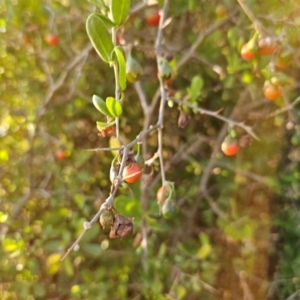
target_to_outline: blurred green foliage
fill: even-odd
[[[176,217],[170,220],[161,219],[155,193],[161,185],[159,162],[155,160],[151,169],[146,167],[143,180],[119,191],[114,204],[118,212],[134,219],[134,237],[118,240],[108,239],[109,228],[102,229],[97,222],[85,235],[78,250],[73,252],[61,263],[61,258],[83,230],[83,223],[93,217],[110,193],[109,168],[114,155],[109,151],[85,151],[112,145],[110,138],[99,136],[95,121],[106,121],[93,105],[91,96],[110,97],[115,94],[115,80],[113,70],[108,64],[103,63],[91,46],[85,27],[87,17],[106,1],[52,0],[12,1],[0,3],[0,140],[0,298],[4,300],[57,299],[189,299],[285,299],[299,290],[299,198],[299,156],[300,132],[299,107],[271,116],[298,96],[300,25],[297,1],[246,1],[249,8],[268,31],[281,40],[281,47],[290,47],[294,59],[283,72],[289,79],[283,101],[271,102],[263,97],[263,68],[273,68],[276,56],[260,58],[251,62],[242,60],[238,51],[253,33],[253,25],[236,1],[198,0],[170,1],[168,25],[164,29],[163,52],[174,57],[170,63],[177,73],[170,89],[176,93],[166,106],[163,138],[166,178],[175,183],[177,210]],[[127,83],[120,125],[121,139],[128,144],[144,129],[157,122],[158,108],[155,95],[158,85],[154,43],[158,28],[148,26],[144,19],[149,7],[136,10],[143,1],[131,0],[132,14],[120,29],[123,48],[135,44],[132,52],[143,68],[141,83],[147,101],[154,103],[152,115],[144,114],[138,93],[133,84]],[[195,105],[252,127],[261,140],[255,140],[241,127],[235,126],[241,147],[237,157],[225,157],[220,150],[220,144],[228,133],[228,124],[210,115],[197,113]],[[157,135],[153,133],[143,141],[144,159],[150,159],[157,150]],[[184,129],[178,128],[179,100],[191,118],[189,126]],[[191,58],[181,65],[181,61],[198,38],[208,32]],[[50,46],[44,40],[49,33],[57,34],[61,40],[57,46]]]

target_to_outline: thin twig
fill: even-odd
[[[118,176],[117,176],[115,181],[113,185],[112,191],[110,195],[102,205],[90,222],[84,222],[83,227],[84,225],[84,230],[72,245],[67,251],[61,259],[62,262],[68,255],[69,255],[72,250],[78,247],[79,243],[82,239],[86,233],[99,218],[102,213],[106,210],[111,208],[112,206],[115,195],[119,186],[122,182],[122,175],[128,153],[128,148],[124,147],[121,165]]]
[[[164,86],[163,79],[159,77],[160,89],[160,104],[158,120],[157,124],[159,125],[158,132],[158,151],[160,163],[160,167],[162,179],[162,184],[164,185],[166,180],[165,176],[163,156],[163,143],[162,134],[164,118],[164,111],[167,95]],[[157,59],[157,64],[158,70],[161,63],[162,55],[162,46],[163,30],[163,26],[165,19],[166,21],[167,12],[169,5],[169,0],[165,0],[161,15],[157,36],[155,44],[155,47]]]
[[[101,148],[87,149],[84,151],[93,151],[97,152],[104,151],[114,151],[122,149],[122,147],[116,147],[112,148]]]
[[[268,182],[264,177],[249,171],[241,169],[239,169],[235,167],[230,164],[222,162],[223,161],[218,161],[217,165],[221,167],[223,167],[227,169],[243,176],[248,177],[248,178],[256,181],[265,185],[268,185]]]
[[[187,102],[183,100],[177,100],[172,98],[172,102],[173,101],[181,105],[183,105],[187,106],[192,109],[200,113],[201,114],[209,115],[221,120],[225,122],[231,126],[234,126],[239,127],[243,129],[248,133],[254,138],[257,140],[261,140],[259,138],[253,130],[251,126],[246,125],[242,122],[238,122],[223,116],[219,114],[220,112],[221,111],[216,111],[216,112],[201,108],[198,107]]]
[[[115,195],[117,191],[119,186],[124,180],[122,176],[129,150],[131,147],[144,138],[150,133],[160,127],[160,125],[156,125],[152,126],[147,130],[142,132],[131,142],[125,146],[122,147],[123,151],[121,164],[118,175],[115,181],[111,190],[112,191],[110,195],[102,205],[90,222],[84,222],[84,230],[72,245],[67,251],[61,260],[64,260],[70,253],[74,248],[78,247],[79,243],[86,233],[99,218],[102,213],[106,210],[112,207]],[[103,148],[111,150],[115,148]],[[96,149],[89,149],[93,151]]]
[[[146,115],[149,113],[149,107],[146,95],[143,89],[140,81],[139,81],[134,84],[134,87],[137,93],[140,100],[141,105],[145,116]]]
[[[282,113],[286,112],[290,110],[300,102],[300,96],[298,96],[293,102],[269,114],[267,117],[268,118],[274,117]]]
[[[237,0],[237,1],[247,16],[253,24],[253,26],[258,32],[268,34],[266,35],[270,36],[270,34],[266,28],[262,25],[262,23],[258,21],[258,20],[254,15],[247,5],[246,6],[245,0]]]
[[[219,152],[220,146],[222,142],[227,134],[228,123],[225,123],[218,136],[212,152],[211,157],[207,165],[204,170],[200,181],[199,188],[201,193],[204,197],[212,209],[218,216],[222,218],[226,218],[226,214],[221,210],[209,195],[207,188],[210,176],[211,176],[212,171],[216,164],[217,160],[217,155]]]
[[[220,295],[220,292],[215,288],[209,284],[203,281],[198,274],[192,275],[184,272],[180,270],[179,269],[180,275],[180,277],[183,277],[196,278],[198,282],[202,285],[203,288],[211,293],[216,295]]]
[[[165,172],[167,172],[171,167],[174,163],[179,162],[186,156],[193,151],[193,150],[198,148],[200,144],[204,142],[204,141],[208,142],[208,140],[210,140],[203,136],[197,136],[195,140],[195,136],[189,141],[185,144],[181,146],[171,158],[165,163],[164,168]],[[157,184],[161,177],[161,173],[158,173],[154,179],[152,181],[149,187],[151,189],[153,186]],[[154,160],[158,158],[158,156],[157,151],[154,156],[150,159],[149,160],[148,164],[150,165],[152,164]]]
[[[189,49],[184,55],[181,59],[177,64],[177,67],[178,69],[184,65],[194,54],[196,50],[201,44],[207,36],[208,36],[215,31],[223,26],[228,22],[231,20],[232,16],[233,16],[239,11],[235,11],[232,13],[226,18],[215,24],[214,24],[202,32],[196,40]]]

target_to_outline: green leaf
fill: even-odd
[[[98,121],[96,123],[98,131],[99,130],[103,129],[113,126],[115,123],[115,121],[107,123],[102,122]]]
[[[106,105],[106,103],[103,99],[96,95],[93,95],[92,101],[97,110],[99,111],[106,116],[110,117],[114,117],[109,111]]]
[[[52,253],[54,254],[50,254],[46,259],[46,262],[47,272],[49,275],[53,275],[57,273],[59,271],[60,267],[60,260],[62,256],[62,254],[60,253]]]
[[[209,244],[203,244],[199,249],[196,254],[197,258],[201,259],[205,259],[208,255],[209,256],[212,250],[212,246]]]
[[[203,79],[199,76],[194,76],[192,80],[191,85],[187,90],[188,93],[190,97],[192,102],[196,100],[200,96],[203,86]]]
[[[94,13],[97,17],[101,19],[101,20],[105,25],[107,28],[111,28],[116,26],[117,25],[108,18],[103,15],[98,13]]]
[[[125,216],[129,216],[140,219],[143,214],[143,212],[142,210],[138,199],[132,197],[128,197],[124,195],[120,195],[116,197],[115,196],[114,205],[115,209],[121,214],[124,214]]]
[[[92,13],[88,18],[86,22],[86,29],[89,37],[93,46],[98,54],[102,59],[104,61],[108,63],[110,62],[111,53],[112,53],[114,47],[109,33],[107,28],[104,22],[103,23],[103,18],[99,17],[99,14],[95,13]]]
[[[122,50],[120,46],[117,46],[114,50],[114,52],[116,55],[117,60],[118,64],[118,69],[119,73],[118,74],[118,78],[119,84],[121,89],[124,90],[126,89],[126,63],[124,55]]]
[[[123,24],[127,17],[129,12],[130,6],[130,0],[111,0],[110,7],[111,12],[113,20],[117,25],[119,25]]]
[[[112,97],[107,97],[106,101],[106,105],[108,110],[113,117],[117,117],[121,115],[122,113],[122,107],[119,101]]]
[[[96,243],[89,243],[87,244],[83,244],[82,246],[82,250],[88,255],[92,257],[99,257],[101,255],[102,251],[100,244]]]

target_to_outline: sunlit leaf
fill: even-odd
[[[11,252],[15,251],[19,249],[19,245],[18,241],[14,240],[15,239],[5,238],[3,241],[2,245],[5,252],[6,251]]]
[[[99,111],[106,116],[110,117],[114,117],[109,111],[107,107],[106,103],[103,99],[96,95],[93,95],[92,101],[97,110]]]
[[[114,206],[118,212],[127,216],[130,217],[138,218],[142,216],[142,210],[139,202],[138,199],[130,197],[124,196],[125,195],[121,195],[116,197],[114,202]]]
[[[210,244],[205,244],[201,246],[199,250],[198,250],[196,255],[199,259],[203,259],[207,257],[211,252],[212,248]]]
[[[60,260],[62,256],[62,254],[60,253],[53,253],[48,256],[46,260],[47,269],[47,273],[51,275],[52,275],[56,274],[59,270],[60,266]]]
[[[201,94],[201,93],[203,86],[203,79],[199,76],[194,76],[192,80],[191,85],[187,90],[188,93],[190,97],[191,102],[194,102]]]
[[[97,121],[96,123],[98,131],[99,130],[103,129],[113,126],[115,123],[115,121],[110,122],[108,123]]]
[[[113,22],[108,18],[101,14],[97,13],[95,13],[96,16],[101,19],[101,20],[105,25],[107,28],[111,28],[115,26],[116,24]]]
[[[9,155],[7,150],[5,149],[1,149],[0,152],[0,162],[5,162],[9,160]]]
[[[1,211],[0,212],[0,223],[2,223],[6,222],[6,221],[8,218],[8,214],[6,214]]]
[[[117,117],[121,115],[122,113],[122,106],[119,101],[112,97],[108,97],[106,100],[106,105],[109,112],[113,117]]]
[[[175,290],[176,292],[177,298],[180,299],[184,299],[184,298],[186,295],[187,291],[185,287],[181,285],[177,285]]]
[[[100,18],[98,13],[92,13],[88,18],[86,22],[86,27],[88,35],[92,44],[94,48],[98,54],[102,59],[104,61],[108,63],[110,62],[111,53],[112,53],[114,47],[112,42],[111,37],[106,26],[101,17]]]
[[[118,79],[121,90],[125,90],[126,88],[126,63],[122,49],[120,46],[117,46],[114,50],[114,52],[116,56],[118,64]]]
[[[119,25],[123,24],[127,17],[129,12],[130,6],[130,0],[111,0],[110,3],[110,8],[113,20],[117,25]]]
[[[199,237],[202,245],[207,244],[209,243],[209,239],[208,235],[202,232],[199,234]]]
[[[79,285],[73,285],[71,289],[71,293],[74,294],[79,294],[81,289]]]
[[[0,18],[0,32],[4,33],[5,31],[6,33],[6,23],[5,19]]]

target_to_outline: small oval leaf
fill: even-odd
[[[92,101],[97,110],[99,111],[106,116],[110,117],[114,117],[109,111],[104,100],[98,96],[97,95],[93,95]]]
[[[86,29],[91,42],[93,46],[98,54],[102,59],[104,61],[108,63],[110,62],[111,53],[112,53],[114,47],[109,33],[107,28],[101,17],[100,18],[98,13],[92,13],[88,18],[86,22]]]
[[[130,0],[111,0],[110,7],[111,12],[113,20],[115,23],[115,24],[119,25],[123,24],[127,17],[129,12],[130,6]]]
[[[114,121],[108,123],[97,121],[96,124],[98,130],[104,129],[112,126],[115,125],[115,121]]]
[[[106,102],[106,104],[107,108],[111,115],[114,115],[112,116],[117,117],[121,115],[122,113],[122,106],[119,101],[112,97],[107,97]]]
[[[118,64],[118,79],[120,87],[122,91],[126,89],[126,63],[124,55],[121,47],[119,46],[117,46],[114,50],[114,52],[116,55],[117,60]]]

